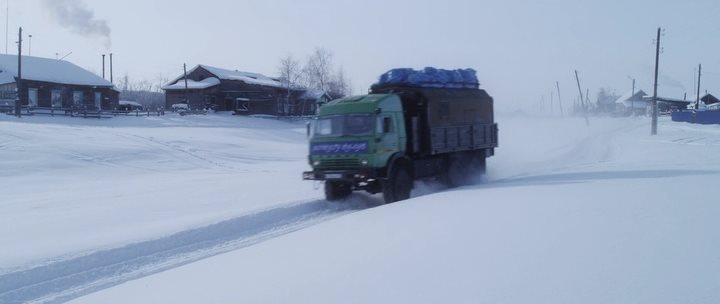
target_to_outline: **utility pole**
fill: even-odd
[[[106,64],[105,63],[105,59],[106,55],[104,54],[102,54],[102,76],[104,80],[106,79],[105,68]]]
[[[29,35],[29,43],[28,48],[29,46],[28,56],[32,56],[31,49],[32,51],[32,39],[33,35]]]
[[[5,54],[7,54],[9,53],[8,49],[9,39],[9,0],[7,0],[6,3],[6,47]]]
[[[700,63],[698,70],[699,68],[698,72],[697,91],[697,95],[696,106],[695,108],[697,112],[700,108],[699,109],[700,95],[700,90],[701,84],[700,86],[701,80],[700,82],[701,75],[701,71],[702,67]]]
[[[635,105],[634,107],[635,101],[634,97],[635,95],[635,91],[636,79],[628,75],[627,77],[632,80],[632,93],[630,99],[631,97],[631,113],[633,117],[635,114]]]
[[[583,95],[582,89],[581,88],[579,79],[578,72],[579,71],[575,70],[575,74],[577,82],[580,98],[581,105],[583,108],[584,115],[585,117],[586,125],[589,126],[589,121],[587,108],[585,105],[585,101]]]
[[[184,63],[183,67],[184,71],[184,75],[185,93],[185,100],[188,107],[187,111],[188,110],[190,110],[190,103],[189,99],[187,73],[186,64]]]
[[[15,113],[18,118],[21,117],[22,98],[21,98],[23,90],[22,87],[22,30],[22,26],[19,30],[18,51],[18,70],[16,84],[16,90],[17,90],[15,106]]]
[[[556,83],[558,94],[558,99],[561,115],[561,117],[564,117],[564,113],[562,105],[561,97],[560,92],[559,81],[556,81]]]
[[[656,61],[655,65],[654,86],[654,91],[652,103],[652,118],[651,135],[657,135],[658,113],[657,90],[658,84],[659,64],[660,44],[661,32],[661,28],[658,28],[657,32],[656,49]]]
[[[586,107],[589,111],[590,103],[590,99],[589,94],[590,96],[589,89],[588,87],[586,90],[586,96],[585,94],[586,99],[586,103],[585,104]]]
[[[632,94],[631,98],[632,98],[631,103],[633,114],[634,117],[635,109],[634,105],[635,97],[634,99],[635,91],[636,80],[634,77],[632,80]]]

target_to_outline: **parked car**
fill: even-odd
[[[178,104],[173,104],[171,107],[173,111],[178,111],[182,110],[187,111],[189,110],[189,108],[188,104],[184,103],[176,103]]]

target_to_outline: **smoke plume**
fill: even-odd
[[[55,20],[63,27],[76,34],[84,36],[102,39],[106,47],[110,49],[111,43],[111,29],[106,21],[95,17],[94,12],[90,9],[80,0],[43,0],[46,7],[48,7]]]

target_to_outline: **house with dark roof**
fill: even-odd
[[[112,83],[68,61],[28,56],[22,56],[22,63],[21,78],[18,84],[18,55],[0,55],[0,106],[14,105],[18,93],[23,106],[33,108],[76,109],[91,110],[112,110],[118,107],[119,92]]]
[[[682,111],[688,109],[689,104],[690,105],[695,103],[688,100],[682,99],[662,97],[658,96],[657,99],[658,111],[661,113],[668,113],[678,111]],[[653,100],[653,96],[648,96],[644,97],[650,106]]]
[[[720,103],[720,99],[719,99],[711,94],[707,94],[701,98],[699,99],[706,105],[711,105],[715,104]]]
[[[187,78],[183,74],[161,88],[166,91],[166,108],[171,109],[173,104],[188,104],[190,109],[212,108],[218,111],[232,111],[242,115],[264,114],[269,115],[303,115],[314,114],[318,103],[328,102],[330,98],[325,92],[316,92],[298,88],[288,88],[287,83],[278,78],[269,77],[262,74],[223,69],[205,65],[198,65],[187,72]]]

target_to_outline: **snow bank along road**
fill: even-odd
[[[617,246],[609,235],[622,240],[623,245],[641,244],[649,249],[665,247],[625,232],[661,226],[671,221],[640,221],[636,230],[625,217],[616,219],[611,230],[602,219],[617,217],[620,211],[663,219],[673,215],[657,213],[666,210],[692,217],[690,211],[705,210],[704,216],[696,216],[697,226],[680,225],[666,240],[694,244],[685,237],[693,231],[702,240],[712,236],[689,228],[720,229],[716,226],[705,227],[707,217],[719,212],[709,204],[692,204],[685,210],[672,205],[684,197],[707,203],[708,197],[682,190],[688,185],[719,178],[720,129],[662,122],[661,137],[648,138],[644,119],[599,119],[587,129],[581,120],[526,117],[500,116],[502,145],[491,162],[486,183],[432,195],[440,187],[420,182],[414,194],[424,196],[399,204],[356,213],[377,201],[374,197],[354,194],[348,207],[330,206],[318,199],[322,194],[297,178],[305,166],[305,140],[300,126],[255,119],[222,116],[113,120],[111,128],[84,121],[64,121],[62,125],[30,120],[20,123],[1,118],[0,148],[1,184],[8,185],[7,198],[0,201],[0,243],[12,249],[0,255],[0,303],[34,301],[38,303],[60,302],[144,276],[154,275],[78,299],[78,303],[206,302],[261,301],[278,289],[287,290],[288,301],[315,303],[346,301],[348,294],[358,294],[340,285],[348,284],[369,292],[354,299],[361,302],[388,301],[394,294],[397,301],[434,302],[442,294],[455,295],[444,299],[462,303],[482,299],[506,303],[509,290],[524,289],[537,296],[554,299],[542,289],[560,281],[553,271],[584,283],[582,275],[569,268],[607,259],[601,246]],[[510,256],[521,265],[545,259],[555,270],[529,266],[532,278],[546,275],[546,283],[521,279],[512,286],[500,284],[528,274],[511,266]],[[637,203],[676,186],[679,190],[660,197],[656,208]],[[217,281],[217,265],[226,270],[222,282],[254,282],[240,289]],[[712,270],[720,271],[717,261],[709,261],[698,275],[707,280]],[[571,227],[588,233],[596,242],[562,233]],[[615,255],[615,259],[628,260],[624,268],[633,269],[632,262],[653,267],[654,263]],[[699,297],[713,297],[706,284],[694,284]],[[572,242],[586,249],[587,261],[563,253],[578,253]],[[565,249],[537,251],[536,242],[545,242]],[[572,302],[581,299],[569,292],[554,302]],[[491,291],[478,292],[471,282],[482,282]],[[598,292],[589,284],[577,289],[590,295]],[[603,224],[586,232],[582,222]],[[396,284],[375,284],[379,275]],[[638,287],[651,294],[659,284]],[[620,291],[616,298],[596,297],[607,301],[626,299]],[[717,247],[703,247],[709,256]],[[201,263],[179,266],[212,256]],[[523,230],[533,223],[535,233]],[[596,286],[616,292],[615,286]],[[689,255],[663,256],[684,259]],[[691,256],[699,262],[707,256]],[[559,263],[564,256],[571,264]]]

